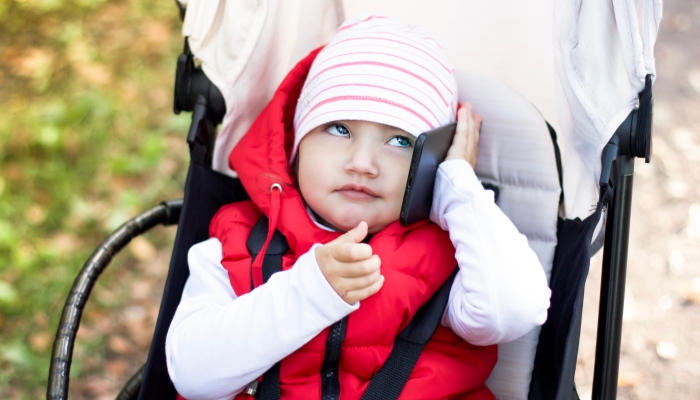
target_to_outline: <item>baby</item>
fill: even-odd
[[[402,398],[442,398],[493,399],[484,383],[496,361],[496,344],[512,341],[545,322],[550,294],[542,267],[525,239],[494,203],[492,192],[483,189],[474,173],[481,117],[472,113],[469,103],[457,110],[457,87],[452,66],[431,35],[419,28],[376,16],[357,16],[345,22],[328,45],[311,53],[290,72],[244,138],[231,153],[230,162],[252,199],[223,207],[212,220],[209,240],[192,247],[189,254],[190,275],[166,340],[168,372],[179,393],[187,399],[250,398],[243,389],[272,368],[278,368],[281,398],[359,399],[389,355],[395,339],[417,310],[438,290],[455,268],[459,267],[440,326],[424,348],[403,391]],[[421,133],[456,121],[457,131],[445,161],[439,167],[430,219],[403,228],[398,221],[415,139]],[[277,230],[285,236],[289,249],[282,258],[282,269],[263,284],[262,261],[273,231]],[[252,228],[263,215],[268,218],[268,238],[256,259],[251,256],[246,244]]]

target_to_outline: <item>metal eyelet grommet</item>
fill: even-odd
[[[276,183],[273,183],[270,188],[270,192],[272,192],[274,188],[277,188],[282,194],[282,188],[280,184]]]

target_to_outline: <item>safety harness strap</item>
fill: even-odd
[[[275,230],[265,252],[262,264],[262,273],[263,283],[266,283],[274,273],[281,271],[283,256],[288,251],[288,245],[284,236],[277,230]],[[254,396],[259,400],[276,400],[281,398],[279,382],[280,376],[280,361],[271,368],[263,374],[261,382],[257,380],[250,383],[246,389],[246,393]],[[267,239],[268,227],[269,223],[267,217],[263,216],[254,226],[246,243],[249,253],[254,261]],[[252,263],[251,266],[251,291],[255,288],[254,284]]]
[[[361,400],[374,400],[397,399],[401,393],[424,347],[436,331],[440,323],[449,298],[449,294],[458,269],[456,268],[430,300],[419,309],[407,327],[403,329],[395,340],[393,348],[388,358],[373,378],[363,396]]]

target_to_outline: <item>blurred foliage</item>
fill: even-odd
[[[180,197],[188,160],[184,138],[190,116],[173,116],[171,109],[175,61],[181,47],[180,24],[173,1],[133,0],[0,0],[0,142],[0,339],[0,398],[43,398],[52,344],[60,314],[74,277],[95,246],[121,223],[163,200]],[[156,233],[148,237],[159,249],[168,246],[173,232]],[[129,256],[121,256],[105,274],[113,274],[112,269],[129,265]],[[80,351],[100,351],[101,342],[97,338]],[[79,374],[81,363],[77,358],[73,370]],[[120,304],[118,298],[104,308]]]

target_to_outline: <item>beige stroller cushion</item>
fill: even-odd
[[[527,237],[529,245],[535,251],[549,281],[557,240],[557,219],[561,192],[554,147],[546,122],[537,109],[513,89],[498,81],[471,73],[456,71],[460,103],[471,102],[475,112],[484,116],[476,169],[476,173],[482,182],[494,185],[499,188],[498,206],[511,220],[520,232]],[[527,399],[540,328],[536,328],[524,336],[512,342],[499,345],[499,357],[495,368],[486,383],[498,399]]]

